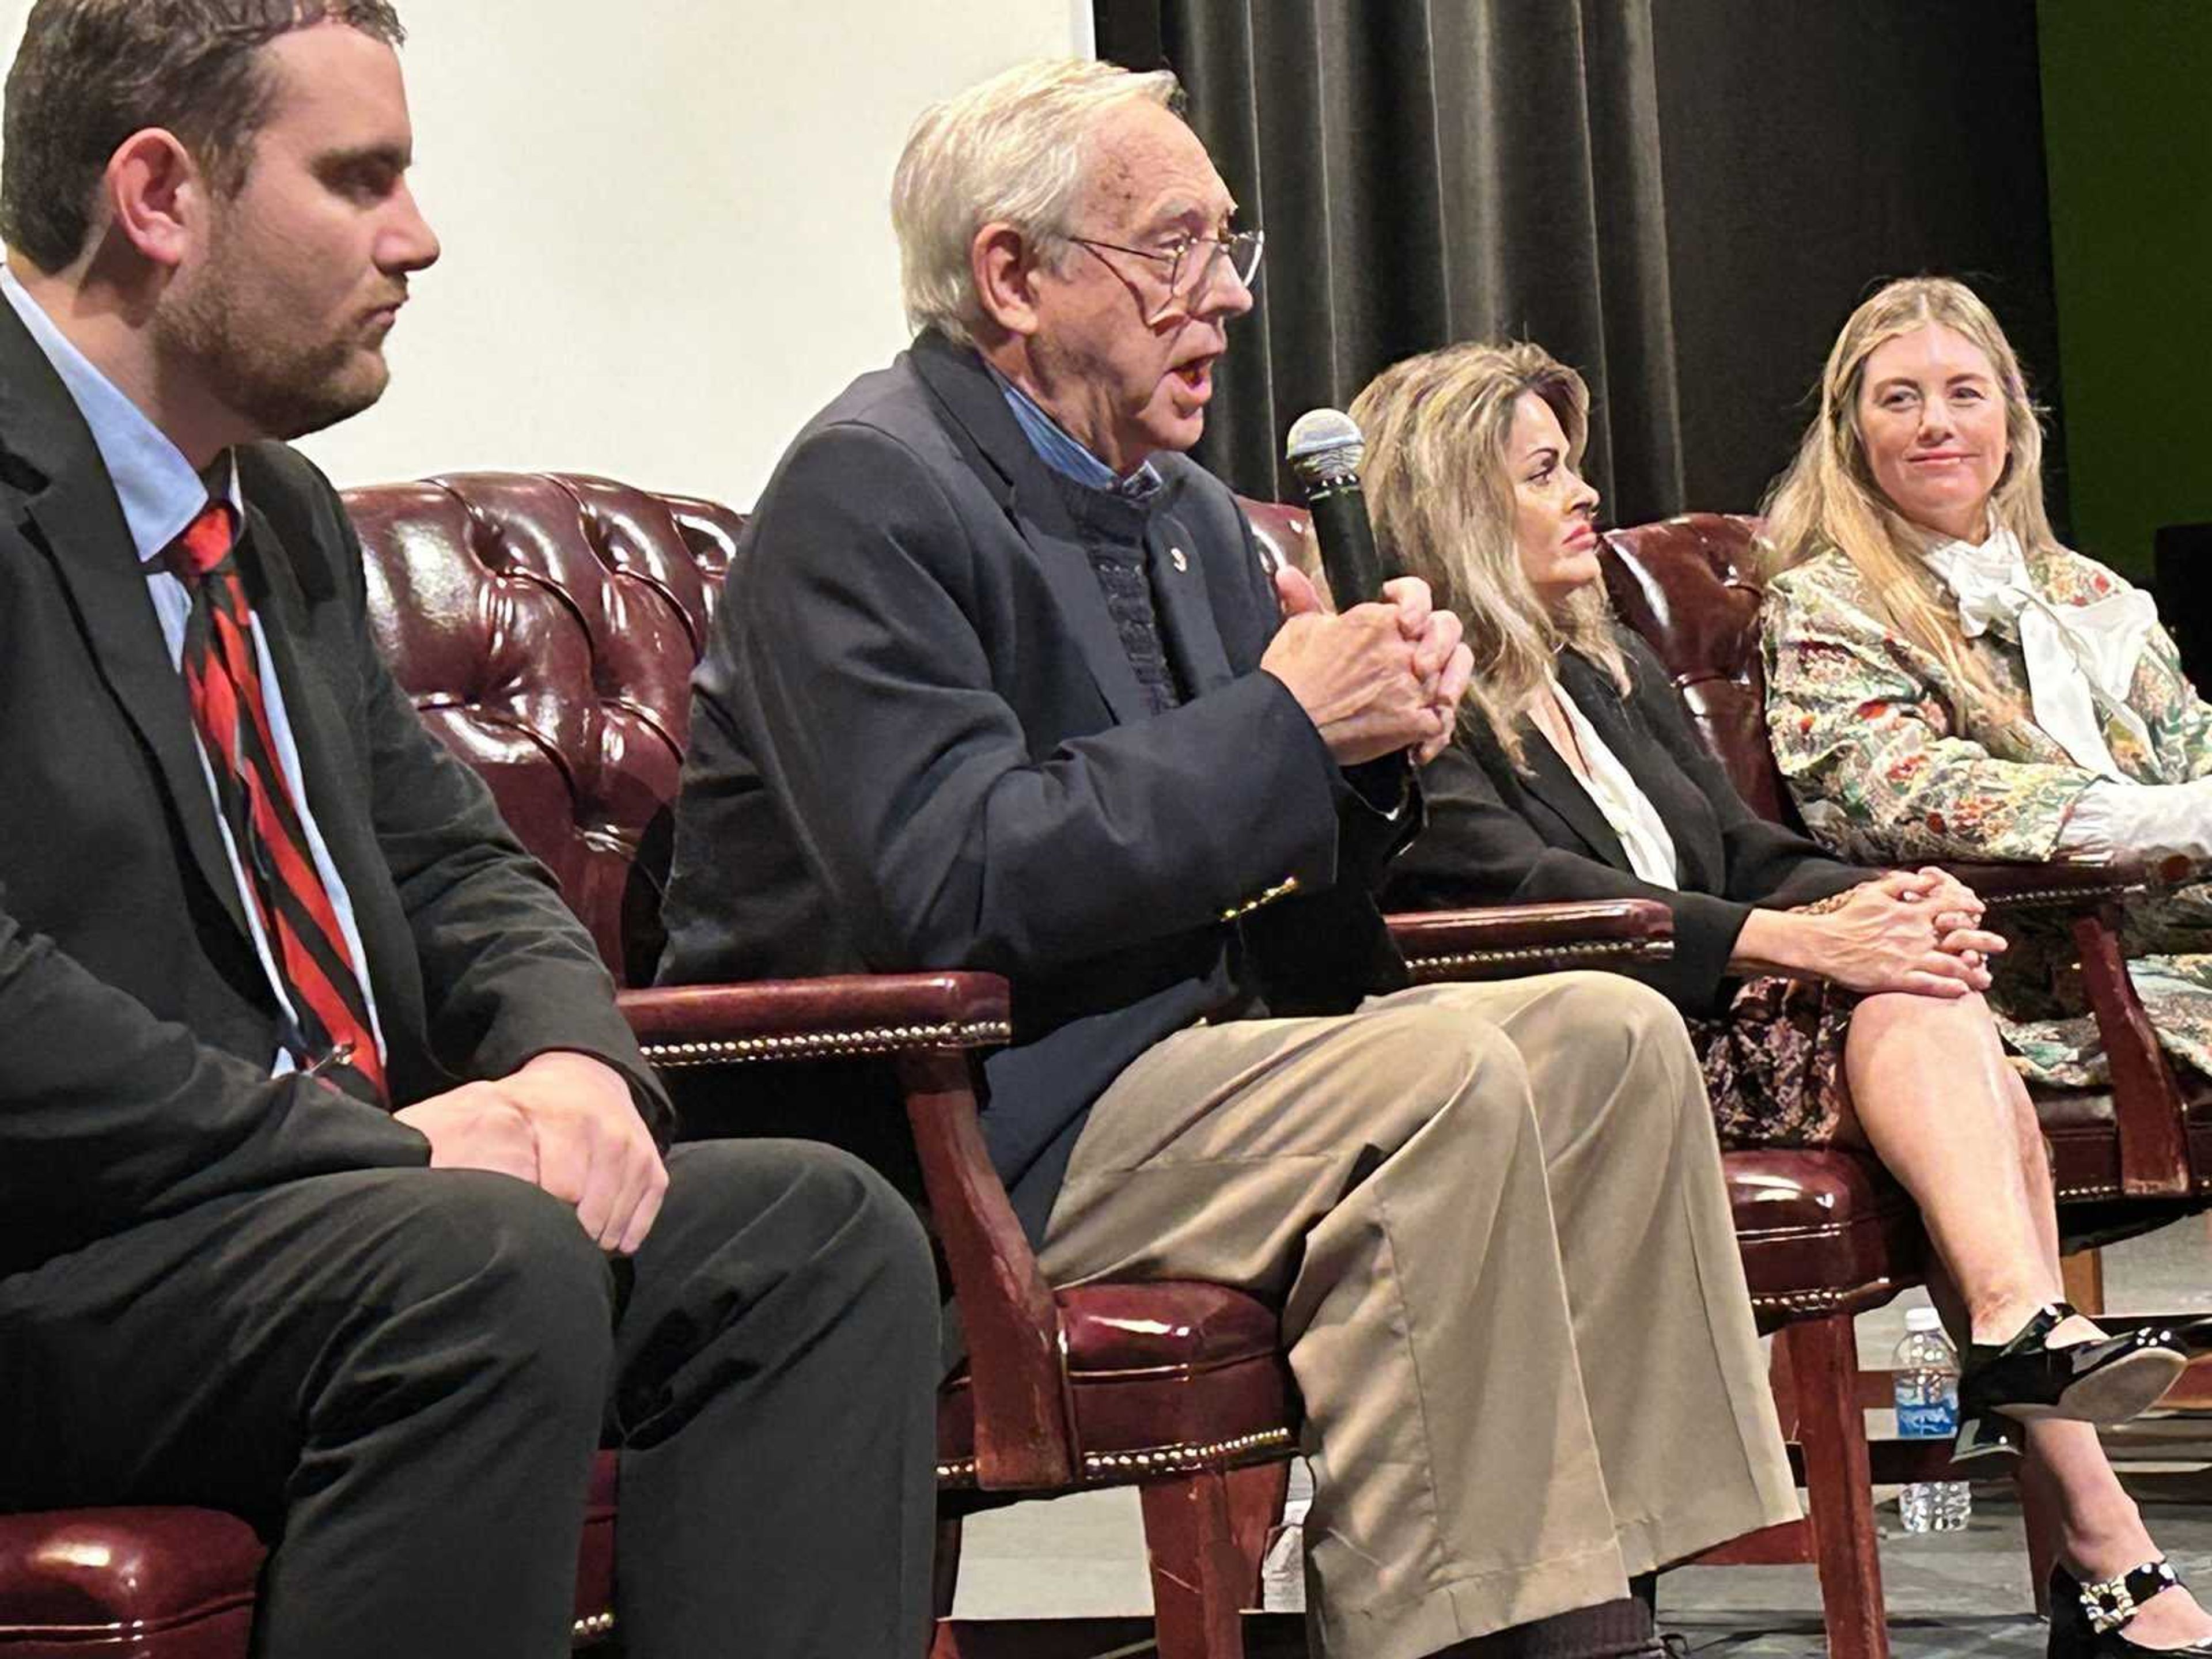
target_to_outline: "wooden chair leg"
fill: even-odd
[[[1155,1608],[1158,1659],[1244,1659],[1241,1610],[1254,1577],[1239,1551],[1233,1530],[1228,1480],[1217,1470],[1141,1486],[1141,1501]]]
[[[938,1523],[933,1577],[933,1635],[927,1659],[958,1659],[958,1647],[951,1620],[956,1593],[963,1538],[963,1523],[960,1516],[940,1516]]]
[[[2105,1311],[2105,1294],[2102,1251],[2094,1248],[2062,1256],[2060,1263],[2063,1286],[2066,1298],[2079,1312],[2094,1318]]]
[[[1790,1344],[1777,1336],[1771,1345],[1770,1388],[1784,1439],[1796,1440],[1799,1427],[1798,1392],[1792,1364]]]
[[[1850,1316],[1841,1314],[1788,1326],[1777,1340],[1787,1345],[1800,1413],[1799,1442],[1803,1455],[1808,1508],[1831,1659],[1888,1659],[1883,1596],[1875,1526],[1870,1465],[1862,1407],[1858,1401],[1856,1344]]]

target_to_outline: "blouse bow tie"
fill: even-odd
[[[2149,595],[2131,587],[2087,605],[2053,605],[2035,588],[2017,538],[2002,529],[1978,546],[1957,539],[1937,545],[1926,555],[1928,565],[1956,597],[1962,633],[1970,639],[1999,627],[2016,637],[2027,664],[2035,722],[2078,766],[2107,778],[2127,782],[2106,741],[2097,700],[2148,749],[2149,735],[2126,701],[2144,643],[2158,620]]]

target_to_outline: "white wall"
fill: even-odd
[[[1090,0],[398,0],[411,35],[403,55],[417,143],[416,193],[447,248],[441,264],[420,276],[389,349],[395,380],[378,408],[303,445],[343,484],[476,467],[574,468],[750,506],[790,434],[854,374],[884,361],[906,341],[886,204],[890,173],[908,126],[923,105],[1021,58],[1091,50]],[[29,0],[0,0],[0,40],[11,60]]]

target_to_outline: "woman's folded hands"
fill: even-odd
[[[1901,991],[1948,998],[1986,990],[1991,980],[1987,959],[2007,948],[2003,937],[1983,927],[1984,905],[1976,894],[1943,870],[1929,868],[1887,872],[1851,890],[1843,904],[1812,920],[1820,925],[1813,969],[1824,977],[1863,993]]]

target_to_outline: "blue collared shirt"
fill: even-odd
[[[167,550],[210,499],[209,486],[168,438],[65,337],[4,264],[0,264],[0,290],[52,366],[82,415],[113,486],[173,665],[179,670],[191,600],[185,585],[167,568]],[[309,848],[357,971],[380,1053],[385,1048],[353,908],[310,808],[282,690],[257,617],[252,625],[264,700],[278,762],[296,807]],[[216,793],[212,770],[203,750],[202,770],[258,956],[288,1024],[296,1023]],[[227,494],[234,508],[243,509],[234,462],[226,458]],[[293,1070],[295,1056],[281,1048],[272,1065],[272,1076]]]
[[[1065,430],[1050,414],[994,366],[985,364],[1000,386],[1017,422],[1041,459],[1053,470],[1086,487],[1143,501],[1161,486],[1163,480],[1149,459],[1124,477],[1117,477],[1108,465]]]

